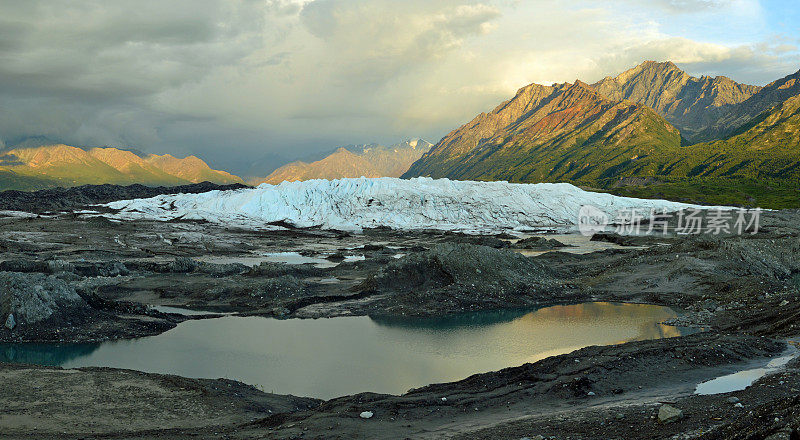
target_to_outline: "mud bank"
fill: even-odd
[[[174,429],[195,429],[201,437],[219,438],[216,428],[249,422],[264,415],[304,410],[318,406],[321,402],[314,399],[270,395],[247,385],[228,380],[201,380],[150,374],[127,370],[92,368],[72,370],[26,365],[0,364],[0,395],[3,401],[3,409],[0,413],[0,430],[3,438],[92,438],[114,436],[120,438],[170,438]]]
[[[11,438],[213,438],[341,439],[440,438],[444,437],[511,439],[543,435],[547,438],[666,438],[681,432],[730,433],[733,437],[703,437],[691,435],[684,438],[747,438],[745,432],[773,432],[797,426],[800,404],[789,397],[800,383],[800,375],[794,367],[760,381],[746,390],[715,396],[691,396],[695,384],[784,352],[786,344],[765,338],[700,334],[687,337],[589,348],[526,365],[478,375],[457,382],[424,386],[400,396],[365,393],[326,401],[271,395],[229,380],[199,380],[110,369],[65,370],[21,365],[0,365],[0,376],[4,377],[1,395],[9,401],[0,417],[0,428]],[[742,415],[755,419],[751,410],[764,413],[769,405],[777,405],[780,420],[757,421],[740,432]],[[668,424],[658,422],[657,412],[665,400],[683,412],[681,420]],[[727,400],[734,394],[744,409]],[[109,417],[109,404],[119,417]]]

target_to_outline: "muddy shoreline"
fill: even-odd
[[[63,212],[55,218],[0,216],[0,283],[13,292],[45,284],[35,307],[19,308],[12,325],[0,326],[0,342],[80,342],[130,338],[161,333],[188,319],[209,318],[158,312],[148,305],[289,319],[363,315],[394,319],[594,301],[633,302],[663,305],[685,310],[680,325],[704,327],[704,332],[690,336],[584,349],[522,366],[474,376],[459,382],[425,386],[401,396],[363,394],[322,401],[270,395],[241,384],[178,378],[191,386],[158,386],[156,403],[144,403],[155,385],[171,377],[109,369],[78,369],[62,374],[58,368],[0,364],[0,375],[10,376],[0,396],[5,402],[19,402],[0,411],[0,430],[15,438],[437,438],[673,438],[766,438],[770,435],[788,435],[800,425],[800,375],[796,361],[745,390],[713,396],[691,395],[696,383],[756,365],[781,354],[800,333],[800,214],[796,211],[765,212],[760,233],[738,237],[655,237],[629,242],[606,236],[600,241],[562,237],[562,244],[536,239],[517,241],[505,236],[468,236],[450,233],[372,230],[359,234],[314,230],[246,231],[193,222],[115,222]],[[63,413],[59,428],[41,421],[69,400],[93,408],[103,400],[88,397],[112,390],[127,398],[121,413],[131,414],[130,426],[112,426],[95,413]],[[158,417],[144,410],[173,407],[170,398],[207,408],[216,416],[194,418],[170,412]],[[41,386],[45,376],[54,384],[96,383],[97,387],[65,395]],[[671,423],[660,423],[656,414],[664,401],[684,412],[682,417]],[[733,395],[743,403],[739,408],[726,400]],[[253,399],[273,402],[271,407],[251,403]],[[368,420],[358,415],[365,410],[375,414]],[[42,423],[34,434],[29,427]]]

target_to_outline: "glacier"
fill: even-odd
[[[284,223],[298,228],[315,228],[350,231],[381,227],[403,230],[433,229],[475,233],[519,232],[549,230],[573,231],[577,228],[579,210],[585,205],[590,205],[610,214],[622,210],[651,211],[677,211],[695,206],[676,202],[630,198],[586,191],[567,183],[522,184],[503,182],[456,181],[447,179],[415,178],[408,180],[396,178],[361,178],[330,180],[311,180],[300,182],[284,182],[278,185],[263,184],[255,188],[188,194],[161,195],[152,198],[118,201],[102,205],[115,211],[103,216],[119,220],[201,220],[226,226],[256,229],[274,229],[276,224]]]

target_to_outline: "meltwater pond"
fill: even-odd
[[[470,313],[445,318],[390,320],[350,317],[309,320],[280,320],[256,317],[233,317],[188,321],[161,335],[134,340],[87,344],[0,344],[0,361],[34,363],[67,367],[105,366],[202,378],[230,378],[254,385],[267,392],[327,398],[367,391],[398,394],[426,384],[459,380],[476,373],[492,371],[572,351],[585,346],[612,344],[628,341],[678,336],[685,330],[659,323],[676,315],[670,308],[651,305],[604,303],[587,303],[575,305],[549,307],[536,310]]]

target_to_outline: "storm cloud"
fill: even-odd
[[[351,143],[394,142],[417,135],[434,141],[475,114],[488,109],[530,82],[592,81],[625,69],[645,59],[672,60],[693,74],[724,74],[737,80],[761,84],[800,69],[799,35],[780,27],[757,0],[576,1],[450,0],[310,0],[180,0],[174,1],[0,0],[0,141],[9,144],[29,136],[42,136],[77,145],[111,145],[155,152],[192,153],[239,172],[255,158],[272,153],[293,158],[303,153]]]

